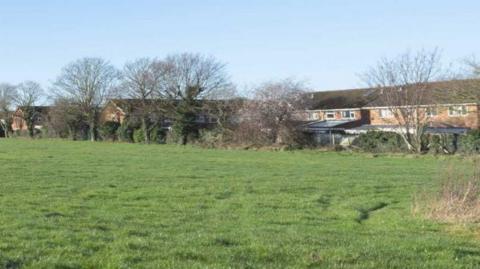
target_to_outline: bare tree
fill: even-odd
[[[186,145],[189,136],[194,136],[198,134],[198,127],[195,122],[196,116],[201,112],[204,101],[214,98],[218,93],[230,89],[232,85],[225,71],[225,65],[210,57],[203,56],[199,54],[186,54],[173,55],[166,57],[164,65],[164,75],[162,81],[162,86],[160,92],[160,96],[170,100],[175,112],[175,119],[174,130],[181,138],[181,143]]]
[[[87,124],[79,105],[65,98],[60,97],[55,99],[52,107],[49,111],[49,128],[55,133],[57,137],[65,138],[69,138],[73,140],[77,140],[79,136],[85,137],[87,132]]]
[[[0,83],[0,111],[3,115],[2,114],[3,118],[0,118],[0,127],[3,131],[6,138],[8,138],[9,134],[10,126],[12,122],[11,121],[12,116],[11,113],[12,106],[14,105],[16,95],[17,95],[15,86],[7,83]]]
[[[73,62],[62,69],[60,76],[56,79],[53,89],[56,95],[63,97],[70,100],[79,105],[81,111],[88,122],[91,141],[95,141],[97,137],[97,127],[101,108],[107,99],[113,97],[117,88],[116,84],[120,76],[118,71],[106,60],[99,58],[84,58]]]
[[[465,60],[466,65],[467,69],[464,76],[466,78],[461,85],[462,89],[458,93],[465,95],[466,99],[476,101],[476,103],[480,104],[480,62],[473,56]]]
[[[295,127],[295,112],[305,108],[308,99],[305,93],[306,88],[304,83],[295,81],[290,79],[286,79],[281,81],[265,83],[254,89],[253,96],[253,100],[245,103],[243,118],[248,122],[256,126],[255,128],[264,133],[270,143],[290,143],[289,139],[295,135],[298,131]]]
[[[123,69],[121,89],[126,93],[128,97],[137,100],[137,107],[135,107],[135,112],[140,119],[145,141],[146,143],[150,143],[150,133],[155,124],[153,122],[154,118],[153,116],[159,114],[161,109],[159,105],[158,93],[160,92],[160,86],[162,77],[165,70],[162,63],[156,59],[142,58],[134,61],[126,63]]]
[[[398,127],[398,132],[402,137],[411,151],[416,152],[422,152],[422,137],[424,136],[429,120],[425,111],[424,105],[430,105],[432,101],[432,92],[429,88],[430,83],[439,79],[442,73],[442,67],[439,51],[436,49],[431,51],[423,50],[414,53],[408,52],[391,59],[385,58],[382,59],[362,76],[368,85],[377,91],[379,103],[390,110]]]
[[[35,107],[42,97],[43,95],[43,90],[41,86],[37,82],[31,81],[27,81],[22,83],[17,86],[17,92],[14,99],[16,104],[21,110],[21,114],[16,115],[21,117],[26,123],[28,131],[29,137],[33,138],[35,134],[35,124],[39,116],[39,112]]]

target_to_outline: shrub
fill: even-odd
[[[480,153],[480,129],[476,130],[471,131],[466,135],[460,138],[460,149],[462,152],[470,154],[475,153]]]
[[[156,127],[152,129],[150,133],[150,139],[151,143],[163,144],[166,143],[167,131],[166,129],[160,127]]]
[[[142,129],[135,129],[133,133],[133,142],[136,143],[144,143],[145,141],[144,133]]]
[[[368,152],[372,152],[376,153],[381,152],[402,152],[407,150],[406,144],[402,139],[400,135],[392,132],[368,131],[367,133],[361,134],[352,142],[352,145],[361,149]]]
[[[451,154],[456,152],[457,148],[455,145],[456,144],[455,139],[455,135],[451,134],[429,134],[424,136],[424,144],[429,153],[438,154]]]
[[[125,124],[120,125],[116,132],[117,133],[117,137],[120,141],[132,143],[134,141],[133,137],[134,129],[127,124],[123,123]]]
[[[99,130],[101,135],[102,139],[106,140],[110,140],[114,141],[117,140],[117,131],[120,127],[120,123],[113,121],[108,121],[103,124],[102,125]]]
[[[457,166],[449,166],[441,175],[442,179],[440,187],[436,192],[423,192],[416,196],[414,202],[414,213],[420,213],[424,215],[428,218],[444,222],[460,223],[475,222],[480,221],[480,159],[473,161],[473,165],[471,169],[458,169]]]
[[[177,143],[186,144],[190,141],[198,139],[199,134],[199,130],[197,124],[195,123],[196,115],[194,111],[190,111],[189,107],[182,104],[179,108],[177,117],[172,127],[172,132],[175,133],[175,137],[178,139]]]
[[[227,129],[216,128],[214,129],[201,129],[199,132],[199,136],[197,140],[197,143],[204,147],[211,148],[221,147],[230,142],[231,131]]]

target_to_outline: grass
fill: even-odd
[[[480,242],[469,233],[448,232],[450,226],[422,219],[411,214],[412,195],[419,189],[437,186],[437,171],[446,161],[430,157],[409,158],[340,153],[300,152],[270,152],[206,150],[189,147],[77,142],[50,140],[33,141],[0,139],[0,268],[437,268],[478,268],[480,264]]]

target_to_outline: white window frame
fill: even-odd
[[[351,110],[344,110],[346,111],[341,111],[341,115],[342,119],[355,119],[355,112]],[[345,116],[346,113],[347,115],[347,112],[349,116]]]
[[[335,120],[336,116],[336,112],[334,111],[325,111],[325,114],[324,115],[326,120]],[[332,115],[332,117],[329,117],[329,115]]]
[[[426,108],[425,109],[425,113],[426,117],[430,118],[438,116],[439,112],[438,114],[438,107],[428,107]],[[433,112],[435,113],[432,113]]]
[[[318,120],[319,118],[318,112],[309,112],[308,115],[309,120]]]
[[[463,117],[467,115],[468,114],[468,110],[467,106],[463,105],[455,105],[453,106],[449,106],[448,109],[448,113],[449,117]]]
[[[379,113],[380,118],[392,118],[394,117],[393,113],[390,109],[386,108],[382,108],[384,109],[379,109],[378,113]],[[386,113],[383,113],[384,112]]]

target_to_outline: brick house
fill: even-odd
[[[354,135],[372,130],[387,131],[398,131],[401,125],[393,115],[392,108],[388,107],[380,96],[383,92],[378,89],[359,89],[330,91],[309,93],[313,105],[307,110],[303,111],[304,131],[315,134],[317,140],[327,140],[330,144],[336,134],[337,136],[336,143],[349,135]],[[453,133],[462,134],[471,129],[480,129],[480,105],[477,97],[462,93],[469,90],[458,85],[469,85],[456,81],[430,83],[428,88],[432,94],[424,103],[418,106],[419,114],[425,117],[427,132],[438,133]]]
[[[338,142],[345,138],[346,131],[355,128],[365,125],[370,123],[369,111],[362,108],[374,99],[370,89],[352,89],[350,90],[342,90],[318,92],[310,93],[308,97],[310,101],[311,106],[302,113],[304,123],[303,130],[308,133],[312,134],[314,140],[319,144],[329,144]]]
[[[34,120],[34,126],[36,130],[41,130],[48,120],[50,108],[49,106],[34,106],[30,108],[32,108],[34,112],[33,114]],[[13,132],[20,131],[24,131],[28,130],[27,126],[27,122],[25,120],[24,111],[27,107],[18,107],[13,114],[12,119],[12,123],[11,127]]]
[[[469,85],[460,81],[446,81],[440,82],[430,83],[427,88],[430,92],[429,96],[421,103],[416,105],[414,108],[419,109],[418,114],[424,124],[428,126],[428,130],[439,133],[444,132],[450,133],[451,132],[463,133],[471,129],[476,129],[480,128],[480,113],[478,97],[473,94],[466,94],[472,90],[465,87]],[[368,110],[370,115],[370,128],[375,129],[388,129],[389,127],[401,125],[399,117],[394,117],[392,108],[388,107],[386,103],[381,98],[377,98],[362,108]],[[363,127],[368,130],[368,125]]]
[[[104,123],[109,121],[113,121],[122,124],[127,117],[134,118],[139,116],[139,108],[143,107],[140,105],[141,100],[138,99],[112,99],[107,102],[102,111],[100,115],[100,123]],[[152,100],[148,102],[155,102],[152,107],[155,107],[155,109],[149,113],[153,120],[160,120],[163,126],[168,128],[173,123],[173,119],[164,116],[168,110],[173,109],[164,104],[159,101]],[[198,124],[206,127],[207,126],[215,123],[216,119],[212,117],[206,112],[199,112],[196,116],[195,122]],[[163,117],[160,119],[157,117]]]

